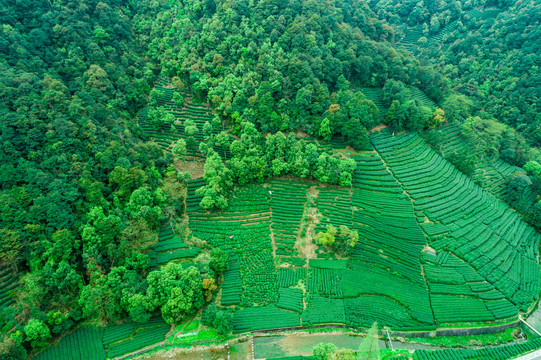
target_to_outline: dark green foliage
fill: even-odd
[[[13,337],[4,337],[0,343],[0,357],[5,360],[23,360],[27,359],[27,352],[25,348]]]
[[[531,184],[530,178],[526,175],[521,174],[513,177],[509,182],[507,188],[507,201],[511,204],[516,207],[520,207],[522,202],[525,201],[528,194],[527,190]]]
[[[233,313],[228,310],[223,310],[217,312],[214,320],[212,324],[216,329],[219,334],[223,335],[227,335],[232,332],[233,326]]]
[[[466,175],[470,177],[472,176],[475,169],[475,163],[477,159],[468,149],[464,149],[458,152],[454,152],[446,156],[446,159],[456,167],[460,171]]]
[[[233,326],[233,314],[230,310],[226,309],[220,309],[214,304],[210,304],[204,309],[203,313],[202,322],[207,325],[215,328],[219,334],[223,335],[227,335],[232,332]]]
[[[140,8],[145,26],[151,27],[155,40],[148,55],[159,61],[166,76],[179,76],[200,101],[208,101],[221,117],[239,131],[238,124],[248,120],[264,132],[293,131],[300,129],[327,139],[334,134],[348,135],[342,132],[343,124],[353,116],[367,129],[377,125],[378,117],[373,103],[365,99],[352,85],[381,86],[390,78],[403,85],[416,83],[422,90],[446,88],[446,84],[432,70],[423,68],[411,57],[404,53],[395,51],[385,40],[392,39],[391,29],[378,21],[365,3],[358,1],[348,2],[340,1],[325,5],[301,6],[295,3],[283,3],[275,7],[263,2],[257,3],[248,11],[243,11],[243,6],[217,7],[214,13],[192,9],[173,3],[151,6],[149,1],[141,3]],[[319,127],[333,105],[339,105],[342,112],[336,120],[329,119],[330,126]],[[146,25],[157,18],[162,18],[163,22]],[[189,21],[189,27],[175,25]],[[160,49],[166,47],[172,49],[164,54]]]
[[[487,140],[485,154],[526,168],[530,177],[515,171],[508,184],[506,199],[539,228],[540,204],[532,205],[541,187],[537,152],[526,145],[540,145],[539,114],[539,46],[537,4],[530,0],[515,3],[496,18],[486,9],[472,9],[472,2],[335,1],[328,3],[290,1],[271,3],[263,1],[200,4],[170,1],[9,1],[0,13],[0,237],[2,333],[7,334],[0,346],[0,356],[19,358],[45,347],[53,338],[69,332],[80,321],[105,323],[128,319],[143,324],[158,310],[169,324],[192,317],[211,297],[201,283],[223,272],[227,290],[223,305],[250,306],[235,313],[235,331],[300,324],[299,314],[276,307],[279,295],[274,254],[289,256],[283,260],[299,267],[306,263],[293,257],[305,199],[302,195],[294,216],[283,209],[274,212],[283,224],[269,226],[270,199],[263,188],[243,210],[269,206],[265,212],[256,211],[258,223],[243,223],[242,231],[232,224],[203,224],[208,213],[199,213],[199,222],[190,220],[211,246],[219,246],[208,255],[209,246],[188,246],[178,239],[156,243],[158,229],[185,210],[184,188],[187,177],[178,175],[171,160],[206,161],[204,179],[186,206],[190,209],[223,209],[239,201],[230,199],[232,187],[288,175],[343,187],[362,186],[371,191],[380,186],[357,171],[356,161],[330,151],[335,141],[362,151],[370,147],[367,131],[384,121],[396,132],[434,128],[426,139],[438,152],[444,147],[437,129],[445,121],[465,121],[467,131]],[[338,209],[353,199],[349,188],[346,195],[321,196],[323,227],[340,219],[349,226],[360,223]],[[342,269],[317,268],[310,276],[323,279],[321,284],[307,284],[322,291],[358,291],[354,277],[345,289],[331,288]],[[410,40],[419,38],[419,60],[392,45],[401,35],[400,22],[409,24]],[[443,155],[463,173],[473,175],[476,157],[461,151]],[[232,313],[219,309],[211,322],[222,335],[231,332]],[[376,238],[381,225],[364,214],[361,241]],[[341,256],[366,256],[344,245],[350,238],[345,234],[333,242]],[[155,335],[148,329],[132,334],[143,342],[159,340],[167,329],[163,325]],[[527,291],[517,292],[512,301],[523,310],[531,303],[532,284]],[[176,148],[159,136],[172,127],[184,137]],[[109,356],[138,348],[137,341],[111,346]],[[203,260],[194,267],[168,263],[200,254]],[[296,309],[301,299],[299,291],[287,289],[293,300],[279,305]],[[437,237],[445,226],[432,223],[425,231]],[[358,316],[352,299],[340,313]],[[268,231],[278,234],[275,251],[270,251]],[[511,125],[518,131],[495,127],[492,117]],[[292,285],[305,277],[295,275],[281,281]],[[399,303],[394,304],[397,315],[409,318]],[[262,323],[253,320],[254,313],[268,316]],[[148,128],[156,142],[144,142]],[[494,312],[509,313],[495,302]],[[369,320],[359,318],[349,324],[365,324]],[[521,277],[514,273],[512,283],[519,284]],[[430,216],[443,216],[438,208]],[[533,261],[523,265],[532,270]]]
[[[541,132],[538,125],[539,117],[539,108],[538,97],[541,81],[541,72],[539,71],[541,38],[538,33],[539,19],[532,15],[538,13],[538,3],[532,0],[524,1],[497,2],[483,1],[476,3],[460,0],[445,3],[427,2],[422,3],[393,1],[373,3],[372,10],[385,17],[393,16],[392,22],[399,28],[403,22],[411,26],[417,25],[418,37],[424,36],[427,41],[411,49],[421,60],[433,65],[450,84],[452,88],[457,90],[463,95],[447,93],[442,102],[442,107],[449,120],[462,120],[473,112],[478,112],[486,117],[492,117],[517,129],[528,141],[530,145],[537,146],[541,145]]]
[[[133,31],[131,6],[123,4],[91,2],[87,4],[68,0],[57,2],[7,2],[0,18],[2,24],[0,72],[1,97],[0,116],[1,167],[0,186],[0,226],[2,262],[10,265],[14,278],[19,277],[17,311],[28,314],[18,318],[18,327],[26,333],[25,344],[34,350],[46,346],[51,338],[69,331],[82,317],[93,322],[130,317],[143,321],[148,315],[137,296],[144,294],[143,274],[149,263],[141,257],[153,241],[152,234],[166,217],[174,214],[168,194],[160,189],[168,162],[159,148],[136,137],[131,120],[144,104],[155,78],[154,67],[140,56],[146,45],[139,43]],[[153,92],[150,102],[160,102],[164,94]],[[169,122],[172,118],[166,116],[155,120]],[[11,284],[1,284],[8,291]]]

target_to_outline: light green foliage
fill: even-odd
[[[143,187],[134,191],[131,196],[126,208],[127,213],[132,217],[145,219],[147,223],[157,227],[160,222],[164,220],[164,207],[168,204],[169,199],[166,193],[162,189],[157,189],[153,192],[147,187]]]
[[[428,125],[430,129],[434,129],[437,128],[446,121],[445,116],[444,110],[440,108],[437,108],[432,117],[429,121]]]
[[[167,111],[162,107],[158,107],[156,108],[151,108],[148,112],[148,117],[150,122],[153,127],[157,130],[168,127],[174,123],[175,119],[174,115]]]
[[[407,95],[407,89],[403,82],[391,79],[389,79],[385,84],[382,91],[383,100],[387,106],[391,106],[391,103],[395,101],[399,104],[405,102]]]
[[[23,249],[19,234],[15,231],[2,228],[0,231],[0,261],[4,261],[10,264],[15,269],[16,269],[21,250]],[[71,252],[72,248],[65,249]]]
[[[22,342],[17,340],[13,337],[4,337],[0,343],[0,358],[7,360],[26,360],[28,356],[26,349],[19,343]]]
[[[359,360],[380,360],[380,351],[378,341],[378,327],[376,321],[369,330],[365,338],[359,347],[358,354],[357,356]]]
[[[184,100],[183,96],[179,93],[175,91],[173,94],[173,102],[178,106],[182,106],[184,104]]]
[[[150,91],[149,98],[150,98],[149,105],[154,107],[158,105],[158,99],[162,97],[163,97],[163,92],[157,89],[153,89]]]
[[[125,312],[130,313],[133,307],[140,304],[130,298],[136,296],[138,292],[137,288],[139,280],[137,274],[134,270],[129,270],[125,267],[121,266],[112,268],[110,272],[106,275],[96,274],[92,283],[84,286],[81,291],[79,299],[83,317],[87,319],[120,319]]]
[[[36,319],[30,319],[28,323],[24,328],[24,331],[26,335],[26,340],[30,342],[31,346],[35,349],[39,349],[43,347],[47,344],[48,339],[50,339],[51,335],[50,330],[47,325],[40,320]]]
[[[330,343],[318,343],[313,349],[313,355],[316,359],[321,360],[332,360],[337,349],[337,348],[334,344]]]
[[[445,113],[446,117],[451,121],[459,120],[460,119],[464,119],[470,116],[470,110],[473,105],[473,101],[464,95],[452,94],[446,98],[442,105],[442,108]]]
[[[210,122],[206,121],[203,126],[202,132],[203,132],[204,137],[205,141],[208,141],[210,138],[213,132],[213,126]]]
[[[212,323],[213,327],[216,328],[217,332],[221,335],[227,335],[232,332],[233,326],[233,313],[228,310],[219,310],[216,314],[214,319]]]
[[[530,174],[536,176],[540,175],[541,173],[541,164],[534,160],[533,160],[526,163],[523,168]]]
[[[194,136],[199,133],[199,131],[194,121],[189,119],[186,119],[184,123],[185,131],[186,135],[190,136]]]
[[[130,319],[135,322],[142,323],[146,322],[151,318],[151,313],[147,309],[147,301],[146,297],[142,294],[135,294],[126,300],[122,300],[128,302],[129,314]]]
[[[351,230],[346,226],[341,224],[340,229],[340,237],[346,239],[345,241],[346,241],[348,247],[354,247],[357,242],[358,242],[359,238],[358,232],[355,230]]]
[[[342,133],[348,137],[348,141],[351,146],[357,150],[361,150],[366,149],[369,143],[368,133],[365,127],[361,125],[360,120],[357,118],[351,117],[344,126]]]
[[[335,237],[337,230],[334,226],[329,224],[326,228],[328,230],[325,232],[320,232],[316,235],[316,239],[318,243],[318,244],[330,247],[331,246],[332,246],[335,240]]]
[[[217,208],[222,209],[228,205],[225,196],[232,186],[232,172],[223,163],[220,157],[216,152],[213,152],[208,154],[204,169],[204,178],[207,184],[197,190],[197,195],[203,195],[200,205],[202,208],[207,209]]]
[[[350,349],[346,349],[342,348],[342,349],[337,350],[335,354],[335,359],[338,360],[356,360],[356,355],[354,350]]]
[[[320,125],[319,129],[318,134],[323,140],[330,140],[332,136],[332,131],[330,126],[330,122],[329,118],[324,118]]]
[[[186,148],[186,141],[182,138],[177,140],[172,150],[172,152],[175,158],[183,161],[186,154],[187,149]]]
[[[228,265],[229,255],[223,250],[219,248],[215,248],[211,250],[210,255],[211,257],[209,265],[212,269],[218,273],[222,273],[226,270],[228,269]]]

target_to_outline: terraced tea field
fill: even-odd
[[[16,288],[18,283],[13,271],[10,266],[6,265],[0,268],[0,310],[13,304],[14,302],[14,298],[12,292]]]
[[[399,40],[396,45],[405,49],[411,52],[417,49],[418,45],[418,40],[423,36],[421,26],[409,28],[404,29],[404,37]]]
[[[466,152],[471,156],[475,156],[475,172],[473,176],[474,180],[490,193],[500,199],[504,199],[507,191],[506,186],[508,180],[514,176],[525,173],[524,169],[509,164],[498,158],[491,158],[484,156],[482,148],[485,144],[482,139],[475,141],[461,134],[461,125],[458,123],[452,123],[441,127],[442,141],[442,146],[441,151],[444,156],[448,156],[454,153]],[[535,202],[535,193],[529,188],[525,198],[525,206],[529,206]]]
[[[466,12],[464,17],[460,19],[454,20],[442,26],[438,32],[427,36],[427,42],[421,47],[437,47],[441,46],[446,36],[449,36],[454,33],[458,28],[459,31],[462,27],[458,26],[465,21],[472,20],[485,20],[497,17],[502,10],[495,8],[486,9],[474,8]],[[397,43],[397,46],[401,46],[407,50],[414,53],[415,51],[419,49],[419,46],[413,46],[413,41],[418,34],[416,28],[412,28],[405,31],[406,36],[401,41]],[[460,36],[464,36],[463,32]]]
[[[449,285],[435,288],[428,274],[428,284],[431,289],[431,299],[435,317],[445,323],[464,320],[449,314],[453,308],[471,309],[469,320],[477,321],[496,320],[516,314],[518,309],[526,312],[538,295],[540,286],[539,269],[536,256],[539,234],[523,222],[518,214],[510,210],[507,205],[491,196],[426,146],[419,137],[413,134],[405,134],[393,137],[386,131],[373,137],[373,143],[407,193],[411,197],[417,218],[427,236],[429,246],[434,249],[437,255],[424,255],[425,260],[432,259],[428,263],[437,268],[440,283]],[[465,288],[458,290],[457,286],[462,286],[468,284],[470,291]]]
[[[171,326],[165,323],[160,317],[156,317],[145,323],[141,324],[130,322],[115,326],[109,326],[105,328],[82,327],[63,338],[55,345],[40,353],[35,359],[38,360],[56,360],[60,359],[81,360],[102,360],[106,358],[114,358],[120,355],[132,352],[145,347],[165,340],[165,336],[170,331]]]
[[[206,122],[212,123],[213,116],[207,106],[193,103],[188,93],[181,93],[185,98],[184,105],[177,105],[173,100],[173,96],[174,90],[169,79],[159,77],[155,85],[155,89],[161,91],[162,95],[157,101],[158,106],[162,107],[170,114],[174,115],[175,119],[173,126],[165,126],[160,129],[154,128],[150,123],[148,117],[149,108],[143,108],[138,114],[138,123],[146,134],[163,149],[166,153],[170,153],[175,142],[181,138],[186,139],[184,123],[187,119],[193,121],[198,130],[194,137],[198,146],[200,142],[204,140],[203,127]],[[204,162],[204,155],[200,153],[198,148],[194,151],[188,151],[187,157],[191,160]],[[226,158],[231,156],[228,148],[218,146],[217,151],[222,157]],[[223,126],[213,127],[213,133],[216,134],[223,130]]]
[[[188,211],[192,235],[231,253],[230,269],[226,272],[220,305],[235,309],[234,332],[319,324],[345,324],[356,327],[367,327],[374,321],[395,331],[427,330],[458,325],[489,325],[516,319],[519,311],[529,311],[540,290],[539,266],[536,260],[539,235],[505,204],[488,193],[434,152],[416,134],[393,135],[385,129],[371,137],[375,150],[353,156],[357,163],[353,187],[348,189],[303,183],[293,179],[276,179],[267,184],[254,184],[237,189],[226,211],[207,213],[198,208],[194,191],[202,182],[192,182],[189,188]],[[314,232],[324,231],[327,224],[347,226],[358,231],[360,238],[351,256],[342,260],[313,241]]]
[[[481,187],[461,173],[413,133],[392,134],[388,129],[371,134],[371,150],[352,154],[357,165],[351,188],[341,188],[287,178],[274,179],[264,184],[253,184],[236,188],[225,211],[208,212],[198,206],[202,198],[194,193],[206,183],[200,178],[188,182],[186,205],[190,234],[181,236],[173,223],[164,224],[150,253],[152,269],[174,261],[189,266],[202,250],[187,239],[203,240],[226,251],[230,256],[216,304],[234,311],[233,332],[237,334],[260,330],[319,325],[342,324],[357,328],[368,327],[375,321],[393,331],[430,331],[442,328],[472,326],[488,326],[516,321],[520,312],[529,312],[541,289],[537,249],[540,236],[504,203],[496,198],[505,195],[505,179],[523,170],[498,160],[484,160],[476,162],[475,179],[484,179]],[[97,359],[113,358],[164,341],[171,327],[158,317],[145,324],[128,323],[103,329],[81,328],[38,356],[37,360],[45,360],[68,356],[74,359]],[[315,242],[315,233],[326,230],[326,225],[345,226],[358,232],[359,240],[350,256],[343,258]],[[157,86],[163,86],[163,98],[158,101],[181,122],[189,118],[201,126],[212,118],[205,107],[186,103],[181,109],[171,102],[172,88],[163,78]],[[460,125],[443,126],[441,152],[445,155],[466,150],[473,154],[482,148],[462,135]],[[141,126],[167,152],[178,138],[184,137],[183,125],[157,131],[145,123],[146,110],[140,113]],[[485,354],[460,352],[460,358],[476,359],[486,355],[496,359],[524,348],[503,349]],[[453,358],[445,352],[419,351],[416,359]],[[322,152],[346,148],[341,139],[317,145]],[[409,88],[411,96],[434,109],[434,103],[417,88]],[[16,283],[5,276],[0,279],[5,285],[1,303],[10,303],[9,290]],[[381,89],[363,89],[366,96],[381,107]],[[191,160],[204,161],[202,154],[191,153]],[[222,158],[229,157],[228,149],[221,149]],[[93,355],[76,349],[93,348]],[[204,140],[199,133],[196,140]]]
[[[361,92],[365,95],[367,99],[372,101],[375,104],[379,111],[379,118],[382,119],[384,118],[387,112],[387,107],[383,104],[383,100],[381,92],[383,90],[380,88],[360,88]]]

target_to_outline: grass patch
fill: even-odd
[[[383,349],[381,350],[380,351],[380,359],[383,360],[389,360],[398,358],[403,359],[410,359],[411,357],[409,350],[394,350],[394,351],[390,349]]]
[[[213,329],[207,330],[202,330],[192,335],[187,336],[183,336],[180,334],[176,336],[173,342],[174,345],[186,345],[196,343],[204,342],[208,341],[225,340],[225,338],[221,336]]]
[[[183,331],[184,333],[193,331],[198,329],[200,324],[201,323],[197,320],[192,320],[194,321],[190,321],[184,328]]]
[[[481,346],[505,344],[514,340],[512,334],[515,329],[511,328],[501,332],[497,333],[476,335],[462,336],[436,337],[428,337],[410,338],[410,342],[421,343],[441,346],[444,347],[458,347]]]

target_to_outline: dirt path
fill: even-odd
[[[273,259],[276,259],[276,251],[277,247],[273,231],[273,225],[272,227],[273,221],[273,216],[272,205],[272,201],[270,201],[269,205],[270,213],[269,211],[270,216],[270,220],[269,224],[271,241],[273,254]],[[271,195],[271,200],[272,198],[272,193]]]
[[[307,268],[309,259],[317,257],[315,251],[318,247],[313,242],[315,235],[315,229],[320,220],[320,215],[314,203],[314,199],[318,198],[319,191],[315,186],[311,186],[308,190],[303,215],[301,219],[301,224],[295,246],[299,253],[299,257],[306,259],[306,266]],[[300,237],[303,229],[304,228],[306,229],[304,238]],[[303,223],[307,225],[304,227],[303,228]]]
[[[384,128],[387,128],[388,126],[384,124],[381,124],[377,126],[368,131],[369,133],[373,133],[374,132],[379,131]]]

